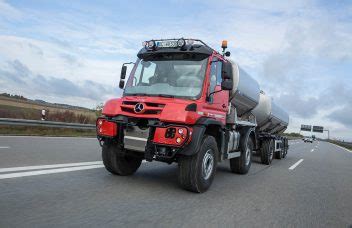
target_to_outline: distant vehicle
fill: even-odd
[[[305,137],[303,140],[304,142],[308,142],[313,143],[313,138],[309,137]]]

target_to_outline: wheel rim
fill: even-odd
[[[250,162],[250,157],[251,153],[250,155],[251,151],[250,149],[247,145],[246,154],[246,163],[245,161],[246,166],[248,166]]]
[[[203,177],[205,180],[209,179],[212,173],[214,164],[214,158],[211,152],[213,150],[209,149],[205,154],[203,158],[202,169],[202,173]]]

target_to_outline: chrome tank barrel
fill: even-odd
[[[233,88],[230,92],[230,98],[231,102],[236,108],[238,116],[242,116],[242,115],[250,112],[253,108],[257,106],[259,99],[260,88],[258,82],[256,81],[233,61],[229,60],[232,66]]]
[[[266,132],[274,134],[281,133],[287,128],[289,121],[289,117],[287,113],[280,107],[273,102],[270,97],[265,94],[265,93],[261,91],[260,94],[259,104],[251,111],[256,118],[259,130],[263,132]]]
[[[260,91],[259,83],[255,80],[233,61],[229,60],[232,66],[233,88],[230,92],[230,98],[232,105],[236,108],[238,116],[242,116],[243,115],[251,112],[256,118],[258,126],[260,131],[275,134],[283,132],[287,128],[289,121],[289,117],[287,113],[281,108],[272,101],[264,92]]]

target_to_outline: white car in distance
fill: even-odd
[[[303,140],[304,142],[308,142],[313,143],[313,138],[309,137],[305,137]]]

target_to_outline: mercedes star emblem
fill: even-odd
[[[144,111],[144,104],[142,103],[137,103],[134,108],[134,112],[137,113],[143,113]]]

